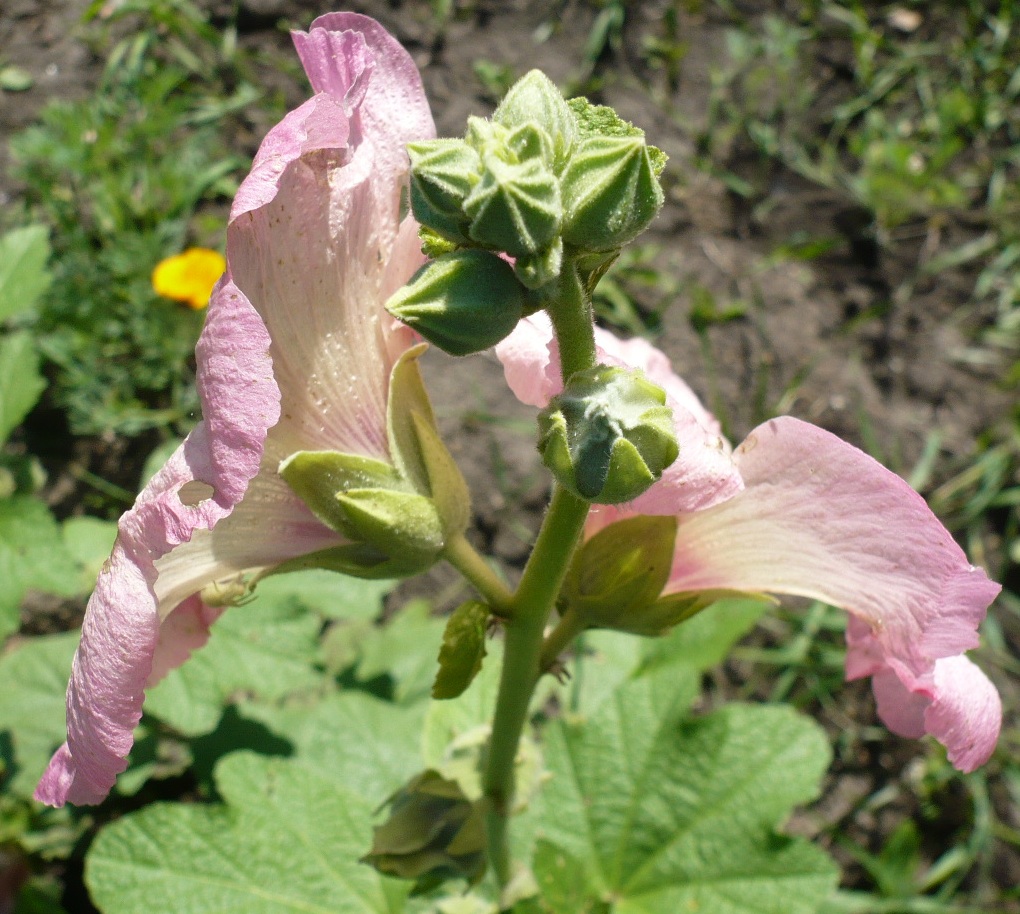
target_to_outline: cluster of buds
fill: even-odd
[[[532,71],[513,86],[490,120],[470,117],[465,138],[424,141],[408,145],[411,162],[411,208],[420,223],[425,252],[434,258],[386,304],[389,311],[447,352],[462,355],[486,349],[508,336],[520,318],[539,309],[558,293],[558,281],[570,265],[588,274],[604,268],[621,248],[646,228],[661,207],[664,196],[657,180],[667,158],[661,151],[646,144],[643,131],[620,119],[611,108],[593,105],[583,98],[566,101],[552,82],[539,71]]]

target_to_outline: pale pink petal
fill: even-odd
[[[543,310],[521,320],[513,332],[495,347],[495,353],[503,366],[507,384],[518,400],[527,405],[543,409],[554,396],[562,390],[558,350],[551,352],[551,348],[555,346],[550,319]]]
[[[962,772],[974,771],[989,759],[996,745],[1002,722],[1001,700],[995,687],[983,672],[965,656],[961,655],[938,659],[924,676],[915,676],[893,657],[886,664],[879,641],[857,632],[848,637],[848,679],[870,674],[879,716],[892,732],[908,738],[918,738],[928,733],[946,746],[949,761]]]
[[[893,733],[906,738],[917,739],[925,735],[925,714],[931,703],[930,689],[924,690],[918,688],[911,690],[892,669],[884,669],[875,673],[872,678],[872,689],[875,696],[878,715],[889,730]]]
[[[390,367],[413,338],[383,314],[381,288],[403,282],[422,261],[399,225],[399,190],[406,178],[405,141],[435,135],[418,77],[407,72],[410,60],[373,21],[353,16],[346,26],[366,33],[302,50],[303,62],[319,76],[335,68],[349,80],[341,98],[321,93],[289,115],[267,135],[232,208],[227,247],[228,273],[215,289],[197,354],[204,419],[120,520],[118,541],[90,601],[68,692],[68,742],[54,756],[36,794],[51,805],[96,803],[104,799],[126,759],[141,712],[144,687],[183,660],[204,641],[217,612],[194,595],[206,585],[232,575],[259,572],[297,554],[337,544],[342,538],[318,523],[276,476],[279,459],[295,450],[323,448],[385,456],[385,399]],[[383,110],[400,85],[406,94],[407,110],[390,116]],[[351,64],[314,57],[340,48],[351,52]]]
[[[1000,697],[995,687],[983,672],[963,655],[937,660],[934,672],[934,696],[931,705],[925,713],[925,730],[946,746],[950,762],[961,771],[968,772],[980,767],[990,758],[998,739],[1002,721],[1002,709]]]
[[[704,407],[690,388],[673,372],[665,355],[645,341],[638,339],[624,341],[607,331],[596,328],[596,353],[599,363],[613,366],[640,368],[666,391],[668,404],[673,410],[674,426],[680,453],[676,461],[665,470],[661,479],[627,507],[637,513],[666,515],[705,508],[730,498],[742,489],[742,480],[731,458],[729,445],[721,435],[719,424]],[[548,315],[543,311],[520,321],[513,333],[494,348],[502,364],[508,385],[518,399],[529,405],[543,407],[562,390],[559,354]]]
[[[408,158],[404,147],[407,142],[435,137],[435,127],[417,67],[407,51],[374,19],[355,13],[340,12],[323,15],[313,21],[308,33],[295,32],[291,35],[315,91],[351,97],[353,67],[336,62],[337,56],[350,41],[345,32],[360,33],[371,54],[373,64],[357,114],[365,134],[392,138],[392,143],[379,145],[379,165],[382,170],[400,169]]]
[[[680,517],[676,556],[668,589],[674,591],[722,588],[803,595],[848,609],[869,625],[887,657],[894,657],[915,675],[925,675],[935,659],[964,652],[977,645],[977,627],[1000,588],[967,561],[961,549],[914,490],[867,455],[824,430],[787,416],[760,425],[733,455],[746,485],[745,491],[714,508]]]
[[[208,640],[211,626],[226,608],[206,606],[197,594],[189,597],[177,606],[161,623],[152,662],[152,668],[145,685],[150,688],[156,685],[171,671],[183,664],[194,651],[204,646]]]

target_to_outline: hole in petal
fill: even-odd
[[[177,494],[183,505],[190,506],[196,506],[202,502],[212,497],[215,493],[214,487],[204,482],[197,480],[193,480],[186,483],[179,489]]]

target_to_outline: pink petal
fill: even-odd
[[[925,730],[947,747],[949,761],[961,771],[970,772],[981,766],[990,758],[998,739],[1002,721],[1002,709],[1001,700],[995,687],[981,669],[962,655],[937,660],[934,673],[934,700],[925,714]]]
[[[222,613],[226,607],[211,607],[204,604],[197,593],[178,605],[161,623],[152,662],[152,669],[145,684],[147,688],[155,686],[171,671],[183,664],[194,651],[204,646],[208,640],[211,626]]]
[[[731,497],[741,490],[742,482],[731,458],[729,445],[721,435],[719,424],[703,406],[688,385],[673,372],[666,356],[646,341],[639,339],[623,341],[601,328],[596,328],[597,361],[607,365],[640,368],[666,391],[668,404],[673,410],[674,426],[680,450],[679,458],[663,473],[662,479],[627,507],[639,513],[664,515],[705,508]],[[558,352],[549,318],[543,311],[521,320],[511,335],[494,348],[503,365],[507,382],[517,398],[528,405],[543,407],[562,389]]]
[[[936,660],[930,672],[921,677],[915,677],[893,659],[887,666],[877,666],[870,673],[879,716],[892,732],[908,738],[918,738],[926,734],[933,736],[946,747],[949,761],[961,771],[970,772],[987,762],[995,748],[1002,722],[1001,700],[995,687],[983,672],[965,656],[957,655]],[[852,651],[860,652],[861,636],[858,632]],[[876,641],[869,649],[877,656],[881,651]],[[858,678],[850,674],[850,656],[848,652],[848,678]]]
[[[197,354],[204,419],[120,520],[118,541],[91,598],[68,691],[68,742],[55,755],[37,790],[37,798],[53,805],[100,803],[124,768],[142,706],[144,687],[184,660],[204,639],[217,612],[193,595],[221,577],[259,571],[292,557],[343,541],[317,521],[276,475],[280,459],[296,450],[323,448],[385,456],[385,402],[390,367],[414,337],[384,315],[382,290],[405,282],[422,260],[412,243],[413,224],[399,225],[399,197],[408,169],[403,143],[435,134],[419,80],[408,55],[373,21],[353,14],[334,21],[363,34],[332,37],[314,26],[312,43],[300,47],[303,62],[324,91],[290,114],[268,134],[235,200],[228,230],[228,272],[214,292]],[[405,108],[388,114],[386,108],[400,97]]]
[[[935,659],[964,652],[977,645],[977,627],[1000,588],[967,561],[961,549],[928,508],[923,499],[900,478],[857,449],[821,429],[787,416],[760,425],[734,453],[746,490],[725,503],[680,518],[676,556],[668,589],[674,591],[722,588],[802,595],[843,607],[869,624],[886,656],[895,658],[915,675],[925,675]]]
[[[374,62],[358,112],[365,134],[392,138],[393,143],[380,146],[379,163],[384,170],[400,168],[408,160],[404,146],[407,142],[435,137],[435,127],[417,67],[407,51],[378,23],[369,17],[354,13],[329,13],[314,20],[308,33],[294,32],[292,37],[302,62],[316,92],[325,92],[350,99],[352,85],[356,92],[363,91],[351,81],[352,67],[339,61],[338,55],[350,41],[345,32],[360,33]]]

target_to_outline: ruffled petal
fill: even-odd
[[[435,126],[417,67],[407,51],[375,20],[357,13],[339,12],[322,15],[314,20],[308,33],[292,32],[292,39],[315,91],[327,93],[350,100],[363,92],[357,113],[366,134],[392,138],[393,143],[379,148],[380,166],[387,170],[400,169],[407,160],[405,143],[435,137]],[[370,76],[363,87],[357,81],[359,61],[353,66],[338,56],[351,46],[351,32],[364,42],[372,60]]]
[[[959,771],[970,772],[981,766],[990,758],[998,739],[1002,721],[1001,699],[995,687],[981,669],[963,655],[937,660],[934,671],[934,697],[924,716],[925,730],[946,746],[949,760]]]
[[[895,658],[916,676],[926,675],[935,659],[965,652],[978,644],[977,627],[1000,588],[979,569],[970,565],[962,551],[921,498],[905,482],[859,450],[822,429],[785,416],[760,425],[734,453],[747,489],[739,495],[710,509],[680,517],[676,554],[668,591],[722,588],[802,595],[845,608],[868,624],[887,658]]]
[[[314,80],[334,70],[349,82],[338,97],[330,87],[290,114],[268,134],[232,206],[227,245],[228,273],[215,288],[197,354],[203,420],[121,518],[117,543],[90,600],[68,692],[68,741],[55,755],[37,790],[37,798],[52,805],[100,803],[123,768],[142,709],[143,690],[202,644],[219,610],[204,605],[195,593],[221,578],[269,568],[288,558],[343,541],[315,519],[276,476],[280,458],[296,450],[323,448],[385,456],[385,400],[390,368],[413,337],[382,312],[381,288],[405,282],[422,260],[406,240],[414,226],[400,227],[399,198],[407,167],[403,143],[435,134],[419,80],[406,71],[411,59],[370,19],[348,16],[343,27],[366,33],[306,47],[301,56]],[[384,112],[398,85],[405,86],[407,110],[390,116]],[[349,62],[335,59],[337,49],[351,54]]]
[[[918,738],[926,734],[933,736],[946,747],[949,761],[962,772],[972,771],[984,764],[993,752],[1001,729],[1002,715],[1001,700],[995,687],[981,669],[963,655],[937,659],[925,675],[915,676],[895,658],[887,658],[879,641],[862,624],[852,619],[848,631],[847,679],[856,679],[870,674],[879,716],[892,732],[908,738]]]

